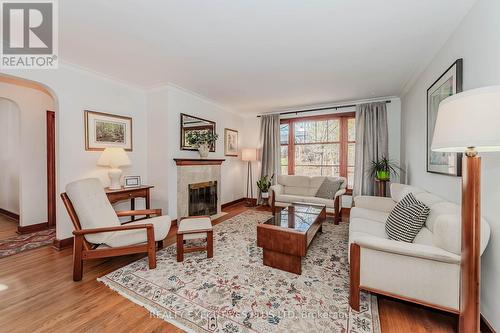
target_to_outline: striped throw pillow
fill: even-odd
[[[409,193],[393,208],[386,222],[385,229],[389,239],[411,243],[412,243],[416,236],[423,227],[430,212],[430,209],[424,204],[416,199],[412,193]]]

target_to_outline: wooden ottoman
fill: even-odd
[[[177,261],[180,262],[184,260],[184,253],[188,253],[198,251],[207,251],[207,258],[213,258],[213,231],[210,217],[206,216],[191,216],[193,217],[182,218],[179,222],[177,233]],[[206,239],[206,246],[186,247],[184,245],[184,241],[191,239]]]

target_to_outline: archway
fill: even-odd
[[[18,104],[20,117],[20,143],[17,151],[19,158],[19,212],[20,218],[17,233],[28,233],[45,229],[56,226],[56,213],[55,209],[57,176],[56,171],[56,135],[55,118],[57,106],[57,102],[51,90],[42,84],[19,78],[0,74],[0,98],[6,98]]]
[[[20,123],[20,110],[18,104],[11,99],[0,97],[0,214],[0,239],[8,238],[10,235],[14,234],[18,227],[20,210],[19,183],[19,160],[18,156]]]

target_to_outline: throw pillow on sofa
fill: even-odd
[[[412,193],[409,193],[393,208],[386,222],[385,229],[389,239],[411,243],[412,243],[416,236],[423,227],[430,212],[430,209],[424,204],[416,199]]]
[[[335,195],[335,194],[340,188],[342,184],[342,180],[341,179],[337,180],[332,180],[326,177],[318,189],[315,196],[318,197],[326,199],[333,199]]]

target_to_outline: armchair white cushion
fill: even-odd
[[[116,212],[109,201],[99,180],[95,178],[90,178],[72,182],[66,185],[66,192],[72,203],[79,220],[82,229],[90,229],[107,227],[120,226],[121,224]],[[111,247],[116,247],[144,243],[147,241],[147,233],[145,229],[138,229],[134,230],[118,231],[111,232],[88,234],[84,236],[89,243],[96,244],[104,244]],[[171,223],[169,216],[166,215],[130,223],[126,225],[141,224],[153,224],[155,241],[161,241],[167,236]]]
[[[401,184],[391,184],[391,198],[362,196],[354,198],[355,207],[351,208],[349,232],[349,244],[356,244],[359,248],[360,271],[359,282],[360,288],[415,301],[434,307],[456,312],[459,308],[461,237],[461,228],[460,207],[420,188]],[[388,239],[385,230],[385,222],[392,208],[401,199],[410,192],[420,201],[427,205],[431,211],[426,223],[412,243],[400,242]],[[481,254],[487,246],[490,235],[490,225],[482,218],[481,223]]]

